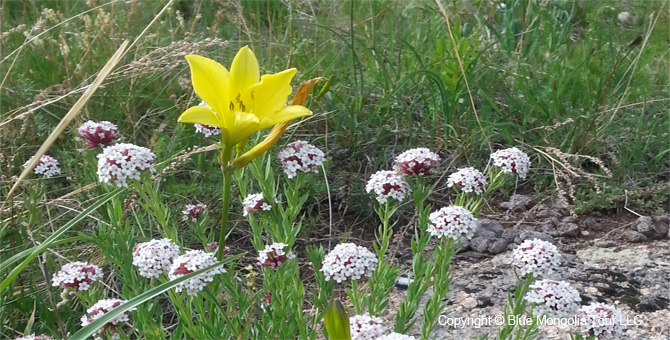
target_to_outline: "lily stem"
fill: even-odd
[[[223,178],[223,194],[222,211],[221,226],[219,238],[217,256],[218,260],[222,260],[224,253],[227,230],[228,217],[230,201],[232,178],[232,173],[226,170],[232,155],[232,148],[224,144],[220,156],[220,160]]]

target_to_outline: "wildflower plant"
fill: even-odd
[[[46,178],[50,178],[61,173],[61,168],[60,170],[59,162],[53,157],[46,155],[41,156],[39,161],[36,165],[33,171],[36,175],[41,175]],[[33,156],[25,162],[23,166],[25,169],[35,156]]]

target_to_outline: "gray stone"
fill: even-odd
[[[558,236],[559,234],[555,225],[550,223],[546,223],[548,224],[543,224],[540,229],[540,231],[549,235],[553,237]]]
[[[505,229],[501,237],[509,243],[514,243],[515,241],[519,236],[521,232],[518,228],[514,227],[516,228],[511,228]]]
[[[507,209],[511,211],[524,211],[527,209],[527,205],[531,202],[532,198],[525,195],[516,194],[511,196],[508,202],[502,202],[499,206],[504,209]]]
[[[539,239],[547,242],[554,243],[554,238],[546,233],[534,231],[522,231],[516,239],[515,238],[515,243],[520,244],[524,241],[528,239]]]
[[[496,221],[488,219],[477,219],[477,228],[475,232],[474,237],[496,238],[501,236],[505,230],[500,223]]]
[[[472,250],[481,253],[485,253],[489,249],[489,245],[492,243],[491,239],[483,237],[476,237],[469,241],[471,251]]]
[[[617,245],[617,243],[613,241],[609,240],[600,240],[596,242],[595,241],[595,246],[602,248],[609,248],[616,247]]]
[[[488,248],[488,252],[495,255],[504,252],[507,248],[508,243],[505,239],[499,238],[494,240],[490,244]]]
[[[571,223],[562,223],[558,228],[558,233],[560,236],[571,237],[575,237],[579,236],[579,228],[577,224]]]
[[[576,223],[576,219],[574,217],[570,216],[563,217],[561,221],[565,223]]]
[[[626,240],[630,242],[635,242],[635,243],[647,241],[647,237],[643,234],[639,232],[633,230],[629,230],[625,232],[624,232],[622,236]]]
[[[562,215],[558,212],[554,210],[549,209],[545,209],[537,213],[536,216],[538,218],[548,218],[553,217],[560,218]]]
[[[662,239],[666,237],[668,232],[668,226],[660,219],[658,223],[654,223],[654,221],[651,217],[647,216],[642,216],[636,220],[636,230],[644,235],[649,238],[654,239]]]
[[[596,231],[600,231],[603,229],[601,224],[594,218],[592,217],[587,217],[584,222],[584,226],[589,230]]]

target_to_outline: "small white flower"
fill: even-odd
[[[120,137],[117,126],[109,121],[94,122],[94,121],[89,120],[78,128],[78,135],[84,139],[87,144],[87,149],[91,149],[100,146],[104,146],[111,145],[114,141]]]
[[[56,175],[61,173],[61,169],[60,169],[58,161],[54,158],[47,155],[43,155],[38,162],[33,170],[35,174],[39,175],[43,175],[44,177],[49,178]],[[27,168],[28,165],[34,157],[33,155],[29,160],[24,163],[23,167]]]
[[[427,230],[431,235],[440,239],[445,236],[454,240],[458,240],[462,237],[469,239],[472,238],[477,227],[477,219],[473,216],[471,212],[464,208],[459,206],[449,206],[433,212],[429,215],[429,222]]]
[[[529,238],[512,251],[512,264],[521,270],[522,275],[532,274],[537,277],[541,277],[546,276],[558,268],[560,261],[560,254],[555,246],[551,243],[537,239],[531,240]]]
[[[470,193],[474,192],[475,194],[480,195],[483,193],[488,183],[486,176],[478,170],[471,167],[467,168],[460,169],[456,172],[451,174],[448,178],[447,183],[448,187],[460,187],[463,192]]]
[[[580,333],[585,337],[589,337],[595,334],[595,339],[600,339],[609,340],[620,339],[627,326],[623,323],[624,317],[623,313],[615,308],[614,306],[601,303],[595,303],[591,305],[582,307],[578,315]]]
[[[381,170],[372,175],[366,186],[366,192],[369,193],[374,192],[376,195],[377,202],[384,204],[390,198],[402,201],[406,198],[411,191],[411,189],[409,185],[401,174],[395,171],[391,171]]]
[[[298,171],[307,173],[311,172],[318,173],[318,169],[325,161],[325,154],[321,150],[305,141],[297,141],[287,145],[287,147],[280,151],[277,158],[282,162],[282,164],[284,171],[288,176],[288,178],[292,178],[296,176]]]
[[[87,315],[82,316],[81,319],[82,327],[86,326],[127,301],[116,299],[104,299],[99,301],[87,310]],[[109,328],[112,333],[112,339],[118,339],[119,337],[116,328],[117,324],[122,324],[130,321],[130,312],[136,310],[136,308],[132,308],[120,315],[114,318],[109,322],[101,327],[98,334],[101,338],[103,333]]]
[[[519,176],[521,179],[525,179],[530,167],[530,159],[527,154],[514,147],[507,149],[497,151],[490,156],[493,161],[494,166],[500,167],[506,173],[512,173]]]
[[[170,280],[174,280],[188,274],[213,265],[217,263],[216,258],[210,253],[206,253],[201,250],[192,250],[176,258],[172,264],[169,275]],[[176,286],[176,291],[180,292],[185,289],[188,295],[196,295],[206,286],[207,282],[212,282],[215,274],[219,274],[227,272],[220,265],[202,274],[196,276]]]
[[[366,248],[350,243],[344,243],[338,245],[329,253],[324,258],[321,270],[324,273],[326,281],[333,279],[339,283],[348,279],[357,280],[365,276],[370,277],[376,268],[378,261],[375,255]]]
[[[356,315],[349,318],[351,334],[351,340],[375,340],[382,336],[386,329],[385,325],[383,327],[382,319],[366,314],[362,315]]]
[[[429,174],[439,165],[440,159],[438,155],[426,148],[416,148],[405,151],[395,158],[394,170],[408,176]]]
[[[53,275],[52,282],[52,286],[59,286],[65,288],[72,288],[75,290],[70,294],[73,294],[81,290],[88,290],[94,282],[101,279],[103,275],[101,270],[98,266],[83,262],[73,262],[64,265],[58,272]]]
[[[379,340],[416,340],[416,338],[412,336],[405,335],[398,333],[394,332],[380,337],[376,339]]]
[[[54,339],[46,335],[39,335],[37,336],[33,334],[22,337],[18,337],[13,340],[54,340]]]
[[[272,206],[266,203],[261,192],[256,194],[249,194],[243,201],[243,216],[246,216],[253,212],[261,210],[266,211],[271,210]]]
[[[171,267],[173,259],[179,256],[179,247],[171,240],[167,238],[158,240],[158,239],[151,240],[147,242],[136,244],[133,254],[133,263],[138,269],[141,276],[148,278],[154,277],[157,278],[163,273],[167,273]]]
[[[112,146],[104,148],[102,153],[97,155],[98,161],[98,170],[97,172],[100,182],[119,187],[128,187],[127,180],[130,179],[140,180],[140,175],[142,171],[155,171],[153,165],[156,159],[156,155],[148,149],[131,144],[117,144]]]
[[[203,134],[205,138],[207,138],[211,136],[220,135],[221,133],[221,128],[217,126],[213,126],[201,124],[194,124],[194,127],[197,133],[199,133]],[[211,107],[206,103],[202,100],[199,105],[199,106],[203,106],[208,108],[213,111]]]
[[[573,316],[578,313],[581,305],[581,298],[578,291],[570,286],[568,283],[562,281],[540,280],[530,285],[529,290],[523,298],[530,303],[536,303],[532,313],[537,316],[546,314],[551,317],[562,318],[568,318]]]
[[[198,204],[193,205],[189,204],[185,205],[184,209],[182,212],[184,221],[189,220],[193,222],[197,222],[201,214],[205,211],[206,207],[206,205],[198,203]]]
[[[274,243],[270,245],[266,245],[264,250],[259,251],[258,262],[259,266],[267,267],[273,269],[275,269],[283,264],[287,259],[291,259],[295,258],[294,252],[289,251],[288,253],[283,249],[289,246],[283,243]]]

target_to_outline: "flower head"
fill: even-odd
[[[557,268],[560,262],[560,254],[557,249],[552,243],[536,239],[531,240],[529,238],[512,251],[512,264],[521,270],[522,275],[531,274],[538,277],[545,276],[549,274]]]
[[[429,174],[439,165],[440,157],[436,154],[426,148],[417,148],[405,151],[396,157],[395,162],[394,169],[399,172],[407,176],[420,175],[425,175]]]
[[[351,335],[351,340],[375,340],[382,336],[386,329],[382,322],[380,318],[365,314],[363,315],[354,315],[349,318],[350,323]]]
[[[87,315],[82,316],[81,319],[82,327],[85,327],[97,319],[126,302],[127,301],[116,299],[104,299],[99,301],[87,310]],[[112,333],[111,339],[119,339],[120,337],[117,332],[116,327],[120,322],[122,324],[129,321],[130,312],[136,310],[136,308],[131,308],[131,309],[114,318],[109,322],[100,328],[99,335],[101,338],[106,329],[110,329]]]
[[[284,171],[288,176],[290,178],[294,178],[297,174],[298,171],[307,173],[311,172],[318,173],[318,167],[322,165],[325,160],[325,154],[321,150],[305,141],[297,141],[289,144],[284,149],[279,152],[278,158],[282,163]]]
[[[201,133],[202,134],[207,138],[211,136],[220,135],[221,133],[221,128],[217,126],[206,125],[200,124],[194,124],[195,129],[197,133]],[[208,104],[203,101],[198,105],[208,108],[211,109],[211,108]]]
[[[182,276],[211,266],[217,263],[216,258],[210,253],[206,253],[201,250],[192,250],[176,258],[172,264],[169,275],[170,280],[174,280]],[[212,282],[214,274],[219,274],[227,272],[220,265],[202,274],[196,276],[176,286],[177,293],[186,290],[188,295],[195,295],[205,287],[207,282]]]
[[[261,192],[256,194],[249,194],[243,201],[243,208],[244,206],[243,216],[246,216],[256,211],[262,210],[267,211],[271,210],[272,206],[266,203]]]
[[[136,244],[133,253],[133,263],[138,269],[141,276],[148,278],[154,277],[157,278],[163,273],[167,273],[170,269],[173,259],[179,256],[179,248],[171,239],[165,238],[160,240],[156,239],[146,242]]]
[[[601,303],[595,303],[590,305],[581,307],[578,317],[580,328],[580,333],[585,337],[589,337],[595,334],[595,339],[600,339],[611,340],[621,338],[627,326],[622,323],[624,317],[623,313],[615,308],[614,306]]]
[[[197,222],[200,216],[205,210],[207,206],[199,203],[194,205],[190,204],[185,205],[184,209],[182,212],[183,216],[183,220],[190,220],[193,222]]]
[[[283,264],[287,259],[291,259],[295,258],[294,252],[289,251],[287,252],[283,249],[289,246],[283,243],[274,243],[270,245],[266,245],[264,250],[259,251],[258,262],[259,266],[267,267],[273,269],[275,269]]]
[[[393,198],[399,201],[403,201],[407,195],[411,192],[409,185],[401,174],[395,171],[391,171],[381,170],[372,175],[366,186],[366,192],[373,192],[377,195],[376,198],[379,203],[385,203],[389,198]]]
[[[24,337],[18,337],[13,340],[52,340],[54,339],[46,335],[36,335],[32,334]]]
[[[321,270],[324,273],[326,281],[333,279],[339,283],[347,279],[357,280],[364,276],[371,277],[377,266],[378,261],[375,255],[366,248],[350,243],[344,243],[338,245],[329,253],[324,257]]]
[[[90,120],[82,124],[78,129],[78,135],[85,140],[88,149],[92,149],[99,146],[105,146],[110,145],[116,141],[120,136],[116,125],[108,121],[95,122]]]
[[[97,172],[100,182],[119,187],[128,187],[127,179],[132,179],[139,180],[142,171],[155,171],[153,165],[156,159],[156,155],[149,149],[131,144],[118,144],[104,148],[101,154],[97,155],[98,161],[98,170]]]
[[[88,290],[93,282],[101,279],[103,275],[101,270],[98,266],[83,262],[73,262],[64,265],[58,272],[53,275],[52,282],[53,287],[59,286],[63,288],[70,288],[75,289],[72,294],[82,290]]]
[[[244,141],[250,134],[282,122],[305,116],[312,115],[308,109],[299,105],[292,105],[286,106],[287,100],[292,91],[290,83],[297,69],[289,69],[279,73],[261,76],[257,59],[251,50],[247,47],[242,47],[233,60],[230,71],[220,64],[210,59],[196,55],[186,55],[191,70],[193,87],[196,93],[210,108],[200,105],[189,108],[180,116],[178,121],[182,123],[194,123],[220,127],[224,144],[232,146]]]
[[[460,187],[463,192],[469,193],[473,192],[478,195],[480,195],[484,192],[485,188],[488,183],[486,176],[478,170],[471,167],[467,168],[459,169],[457,172],[453,173],[448,177],[447,184],[448,187]]]
[[[449,206],[433,212],[429,215],[429,222],[427,230],[431,235],[440,239],[445,236],[452,239],[457,240],[462,237],[469,239],[472,238],[477,227],[477,221],[470,211],[460,206]]]
[[[535,303],[535,307],[532,313],[539,316],[546,314],[550,317],[561,318],[568,318],[573,316],[578,313],[581,305],[581,298],[578,291],[570,286],[568,283],[561,281],[542,280],[532,283],[524,298],[528,303]]]
[[[380,337],[376,339],[379,340],[416,340],[416,338],[412,336],[405,335],[398,333],[394,332]]]
[[[530,159],[528,155],[515,147],[497,151],[490,156],[493,161],[494,166],[500,167],[506,173],[512,173],[519,176],[520,178],[525,179],[530,167]]]
[[[34,173],[38,175],[42,175],[47,178],[49,178],[53,176],[61,173],[61,169],[60,169],[58,161],[54,158],[50,156],[46,155],[42,155],[39,161],[36,165],[34,169]],[[23,167],[27,168],[28,165],[34,157],[33,155],[29,160],[24,163]]]

